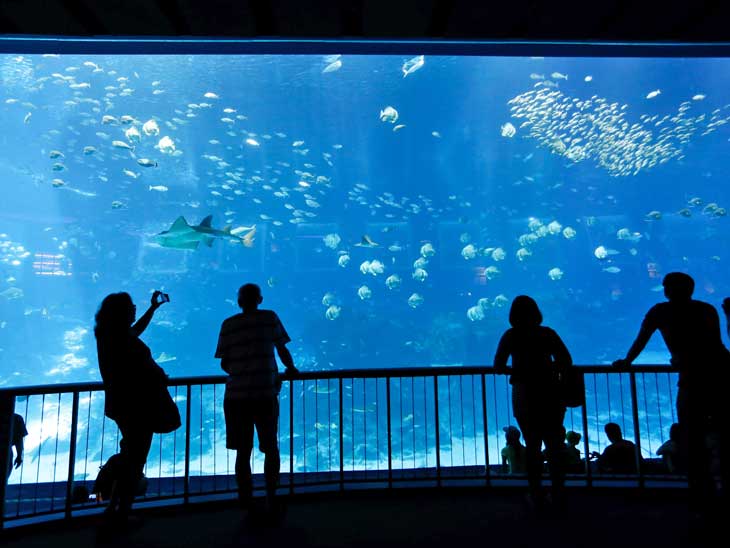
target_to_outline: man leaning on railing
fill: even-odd
[[[710,466],[710,449],[706,441],[711,432],[719,435],[721,445],[726,447],[728,442],[728,413],[726,400],[730,375],[730,354],[722,342],[719,316],[715,307],[708,303],[693,299],[694,281],[688,274],[673,271],[663,278],[664,293],[668,301],[653,306],[647,313],[635,340],[624,358],[615,361],[613,366],[625,371],[643,350],[655,331],[660,332],[671,355],[671,363],[679,372],[678,392],[676,402],[679,430],[681,460],[687,463],[690,502],[695,511],[703,514],[714,505],[714,480]],[[729,460],[726,454],[721,456],[723,498],[727,499],[730,486]]]

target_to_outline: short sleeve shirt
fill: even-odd
[[[226,384],[225,399],[240,399],[258,400],[274,398],[278,395],[278,369],[274,352],[276,345],[290,343],[290,338],[276,313],[269,310],[258,310],[239,314],[226,319],[221,326],[215,357],[223,359],[223,364],[229,375]]]

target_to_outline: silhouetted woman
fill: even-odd
[[[563,424],[565,409],[558,392],[557,386],[558,372],[572,365],[572,357],[556,331],[541,325],[543,318],[537,304],[531,297],[522,295],[515,298],[511,307],[509,318],[512,328],[507,330],[500,340],[494,360],[495,372],[507,374],[507,358],[512,357],[511,376],[513,413],[522,431],[526,446],[528,479],[531,501],[540,506],[544,501],[541,485],[543,458],[541,452],[542,442],[545,442],[547,458],[551,474],[553,498],[555,502],[562,499],[564,476],[562,452],[564,448],[563,438],[564,434]]]
[[[120,476],[113,490],[109,506],[105,511],[107,518],[118,518],[122,523],[127,519],[152,441],[154,427],[152,423],[158,412],[160,389],[167,384],[167,375],[153,360],[150,350],[139,338],[150,322],[155,311],[164,301],[160,292],[155,291],[151,300],[151,305],[145,314],[135,323],[136,308],[129,294],[124,292],[111,294],[104,299],[95,317],[96,323],[94,331],[96,336],[98,360],[105,391],[105,415],[116,422],[122,435],[120,446]]]

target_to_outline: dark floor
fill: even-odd
[[[98,535],[98,517],[78,518],[69,524],[50,524],[6,532],[2,544],[8,548],[20,548],[107,545],[137,547],[290,546],[294,548],[305,546],[423,546],[494,546],[500,548],[530,546],[591,547],[645,547],[703,546],[699,536],[710,537],[713,533],[690,521],[683,492],[658,490],[641,493],[616,489],[580,490],[571,493],[566,512],[562,517],[536,514],[527,507],[523,494],[517,490],[443,489],[355,492],[299,495],[288,501],[284,521],[277,527],[242,521],[241,514],[231,502],[198,504],[187,507],[149,509],[138,512],[144,520],[139,527],[116,539],[106,540]],[[690,529],[699,531],[690,539]]]

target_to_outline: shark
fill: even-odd
[[[201,242],[211,248],[215,239],[223,239],[242,244],[246,247],[252,248],[256,231],[256,226],[237,228],[233,234],[229,225],[222,229],[212,228],[212,215],[208,215],[197,225],[190,225],[183,216],[178,217],[169,229],[154,236],[155,243],[163,247],[178,249],[185,249],[196,250]],[[242,236],[237,235],[242,232],[246,233]]]

